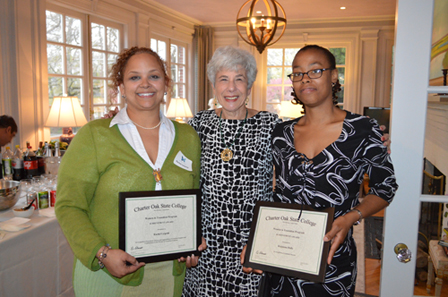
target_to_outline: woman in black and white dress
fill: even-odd
[[[336,93],[340,88],[334,56],[327,49],[314,45],[310,45],[303,48],[297,53],[293,62],[291,78],[296,100],[305,106],[305,116],[278,125],[273,134],[273,155],[277,182],[273,201],[308,205],[316,209],[331,207],[335,207],[335,218],[331,229],[325,236],[324,241],[331,241],[330,250],[327,261],[328,265],[324,283],[317,283],[274,274],[270,279],[270,291],[268,296],[354,296],[356,280],[356,247],[352,236],[353,224],[383,209],[391,202],[398,187],[396,183],[392,163],[386,147],[382,145],[382,134],[375,120],[340,109],[336,105]],[[360,204],[358,199],[360,188],[365,172],[370,176],[370,191]]]
[[[271,147],[271,135],[274,128],[279,121],[278,116],[268,112],[260,112],[246,107],[247,99],[250,94],[252,85],[256,78],[257,70],[255,59],[248,51],[229,46],[217,49],[208,66],[208,77],[213,86],[215,96],[222,108],[198,112],[190,123],[199,135],[202,145],[201,172],[203,236],[207,243],[207,249],[203,251],[197,267],[187,270],[183,296],[257,296],[260,275],[243,273],[239,255],[248,238],[255,203],[260,200],[270,200],[272,196],[272,183],[273,173]]]

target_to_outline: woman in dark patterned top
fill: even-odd
[[[314,283],[309,281],[273,274],[270,279],[270,296],[354,296],[356,280],[356,247],[352,235],[352,226],[363,218],[371,215],[386,207],[391,202],[398,187],[396,183],[392,163],[386,147],[382,145],[381,132],[376,121],[338,108],[335,94],[340,88],[334,56],[327,49],[314,45],[303,47],[296,55],[292,67],[293,72],[290,76],[293,83],[296,103],[304,104],[305,115],[297,119],[283,123],[277,126],[273,134],[273,154],[276,178],[276,185],[274,200],[278,202],[304,204],[316,209],[331,207],[335,207],[335,217],[330,231],[325,235],[324,240],[331,242],[325,279],[324,283]],[[360,204],[358,199],[361,183],[366,172],[370,178],[370,191]]]
[[[228,46],[216,50],[208,66],[208,77],[213,86],[215,96],[222,108],[200,112],[189,122],[199,135],[202,145],[201,167],[202,209],[203,236],[206,240],[207,249],[203,251],[197,267],[187,270],[184,286],[183,296],[257,296],[260,275],[243,273],[240,261],[240,254],[248,238],[255,203],[260,200],[271,200],[273,171],[272,161],[271,136],[274,128],[279,121],[278,116],[268,112],[259,112],[245,106],[257,73],[255,58],[248,51]]]

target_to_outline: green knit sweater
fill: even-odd
[[[71,143],[61,162],[58,174],[57,199],[55,210],[58,221],[75,255],[86,267],[94,271],[100,269],[96,256],[97,250],[108,243],[113,248],[119,248],[119,192],[136,191],[146,191],[155,189],[155,181],[152,173],[153,169],[135,152],[122,135],[116,125],[110,128],[110,119],[102,119],[90,122],[81,129]],[[162,179],[162,189],[166,190],[181,189],[192,189],[199,188],[201,143],[195,130],[188,125],[174,122],[175,132],[175,138],[171,149],[161,169]],[[139,270],[120,279],[113,277],[120,284],[135,286],[141,284],[143,276],[144,268]],[[192,171],[187,171],[174,164],[174,159],[179,151],[186,157],[192,161]],[[175,259],[173,270],[180,274],[185,273],[184,265],[178,264]]]

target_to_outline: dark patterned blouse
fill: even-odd
[[[391,158],[381,140],[382,133],[375,120],[355,114],[347,112],[339,138],[312,159],[296,151],[294,144],[294,126],[300,119],[284,122],[276,127],[273,134],[273,152],[276,180],[276,186],[274,198],[276,202],[304,204],[316,208],[335,207],[335,218],[343,215],[359,204],[360,185],[366,172],[370,178],[370,194],[376,195],[390,203],[398,187],[396,182]],[[326,278],[324,284],[319,284],[287,277],[273,275],[271,282],[271,296],[353,296],[356,280],[356,249],[351,229],[345,241],[337,251],[331,264],[327,267]]]

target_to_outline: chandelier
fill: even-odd
[[[281,5],[276,0],[263,0],[265,8],[260,4],[255,7],[259,0],[248,0],[240,9],[237,16],[237,29],[240,36],[247,43],[256,47],[260,54],[264,51],[265,47],[273,44],[281,38],[286,28],[286,15]],[[282,29],[281,33],[275,39],[276,31]],[[248,9],[247,13],[242,14],[243,10],[245,11]],[[281,12],[281,16],[279,16],[279,11]],[[245,34],[241,33],[245,30]]]

